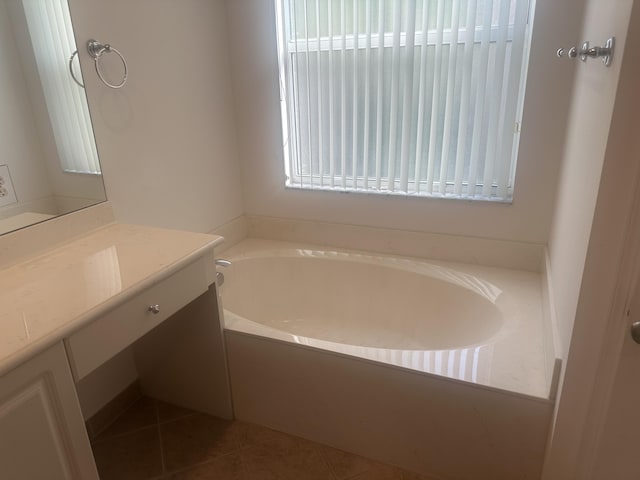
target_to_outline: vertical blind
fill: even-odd
[[[278,38],[285,165],[288,186],[309,189],[324,189],[470,198],[510,201],[512,195],[527,51],[529,0],[275,0]]]
[[[83,89],[72,80],[68,67],[69,59],[76,48],[69,9],[66,1],[37,0],[23,0],[23,6],[50,121],[62,168],[65,172],[99,174],[100,167],[86,97]]]

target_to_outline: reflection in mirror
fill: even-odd
[[[106,199],[85,93],[77,55],[72,56],[76,50],[67,0],[0,0],[0,111],[0,234],[101,202]],[[70,67],[79,83],[72,78]]]

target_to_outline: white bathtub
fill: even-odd
[[[531,272],[385,256],[251,239],[240,243],[225,253],[233,265],[224,271],[226,282],[221,290],[227,329],[286,341],[514,392],[542,398],[549,398],[551,379],[547,373],[544,345],[539,275]]]
[[[233,264],[223,270],[226,281],[220,290],[224,309],[226,342],[235,412],[237,417],[436,477],[481,480],[539,478],[553,403],[549,398],[551,378],[546,373],[540,274],[529,272],[353,252],[274,241],[247,239],[223,253]]]

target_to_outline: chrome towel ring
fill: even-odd
[[[70,57],[69,62],[69,71],[71,76],[75,83],[79,85],[82,89],[86,88],[84,86],[76,77],[73,70],[73,62],[74,58],[78,55],[78,50],[75,50]]]
[[[88,52],[94,60],[96,72],[101,81],[107,86],[113,89],[118,89],[123,87],[127,81],[128,71],[127,61],[119,51],[108,44],[103,44],[91,38],[87,43],[87,48]],[[117,85],[109,83],[103,76],[99,64],[100,59],[105,52],[108,53],[116,53],[120,58],[124,67],[124,73],[122,81]]]

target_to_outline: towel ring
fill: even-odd
[[[69,71],[72,78],[74,82],[84,89],[85,87],[76,77],[73,70],[73,62],[74,58],[78,55],[78,50],[75,50],[70,57],[69,62]]]
[[[128,71],[128,67],[125,59],[119,51],[108,44],[103,44],[91,38],[87,43],[87,49],[89,54],[93,57],[95,65],[96,72],[101,81],[107,86],[113,89],[118,89],[123,87],[127,81]],[[124,67],[124,73],[122,81],[116,85],[110,83],[104,78],[100,69],[99,62],[100,59],[105,52],[108,53],[115,52],[120,58]]]

